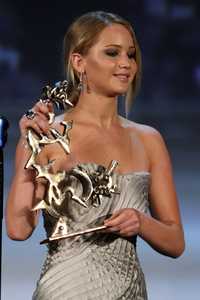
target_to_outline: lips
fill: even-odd
[[[128,82],[130,75],[128,74],[121,73],[117,74],[114,74],[114,76],[118,78],[121,82]]]

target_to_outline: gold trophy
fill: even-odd
[[[60,239],[72,237],[101,230],[106,228],[105,225],[90,227],[92,228],[81,228],[81,230],[71,232],[67,221],[69,217],[67,206],[67,201],[74,201],[85,208],[89,208],[93,206],[97,207],[101,205],[102,197],[106,197],[111,198],[113,193],[119,193],[116,184],[113,184],[112,175],[118,164],[116,160],[112,160],[107,168],[100,165],[97,171],[89,172],[85,170],[79,165],[67,171],[60,171],[55,174],[50,172],[52,164],[54,164],[54,161],[50,161],[47,165],[43,166],[36,163],[37,155],[41,152],[43,147],[48,144],[59,143],[67,155],[70,153],[70,144],[69,131],[72,129],[73,121],[66,122],[62,121],[63,131],[62,133],[55,129],[50,127],[50,137],[43,134],[37,134],[33,129],[29,129],[27,133],[27,141],[31,150],[31,154],[25,166],[26,169],[32,168],[36,170],[36,178],[44,178],[47,182],[47,189],[45,199],[41,199],[37,205],[31,210],[35,211],[41,209],[46,210],[50,215],[56,219],[56,223],[51,235],[49,238],[41,242],[41,244]],[[68,82],[65,80],[57,83],[53,88],[48,85],[43,88],[42,94],[40,100],[45,103],[50,102],[57,105],[60,109],[65,109],[68,107],[73,107],[73,105],[68,99],[67,94]],[[82,191],[81,195],[76,194],[76,190],[73,185],[74,180],[79,181],[82,187]],[[51,125],[54,121],[55,117],[55,113],[49,113],[49,124]],[[28,111],[30,119],[31,117],[32,111]]]

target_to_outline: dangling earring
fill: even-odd
[[[78,91],[82,92],[83,90],[83,72],[80,73],[79,83],[77,87]]]

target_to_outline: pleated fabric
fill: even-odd
[[[130,239],[126,239],[111,233],[97,232],[49,243],[48,248],[48,253],[43,266],[40,278],[33,296],[32,300],[89,300],[93,299],[104,300],[147,300],[147,295],[145,281],[143,273],[136,252],[136,236]],[[148,210],[148,195],[150,176],[149,172],[134,172],[127,174],[113,174],[113,182],[117,184],[121,194],[116,194],[109,198],[104,196],[100,206],[87,208],[81,206],[75,202],[71,202],[69,208],[71,217],[69,223],[70,229],[73,231],[88,227],[92,224],[102,224],[103,220],[110,214],[117,210],[124,208],[133,208],[146,213]],[[49,237],[55,224],[56,220],[44,211],[44,226]],[[87,172],[92,172],[96,170],[98,165],[94,163],[80,164]],[[77,181],[77,192],[80,188]]]

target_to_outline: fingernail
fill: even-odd
[[[104,221],[104,224],[107,225],[108,223],[108,221]]]

